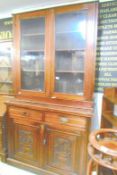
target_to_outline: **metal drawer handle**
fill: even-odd
[[[60,123],[63,124],[68,123],[69,119],[65,117],[60,117]]]
[[[24,116],[28,116],[29,115],[28,112],[22,112],[23,117]]]
[[[55,99],[56,99],[56,96],[53,96],[50,98]]]

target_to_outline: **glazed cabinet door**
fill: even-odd
[[[60,174],[78,175],[82,174],[81,171],[81,167],[80,156],[82,156],[81,149],[81,133],[75,134],[58,130],[56,130],[50,127],[46,127],[45,146],[45,159],[46,159],[45,163],[45,167],[53,172]]]
[[[9,128],[8,126],[9,134],[8,138],[9,140],[8,153],[8,157],[31,165],[40,166],[40,159],[41,151],[42,151],[40,146],[41,138],[40,130],[41,127],[38,123],[38,126],[31,125],[31,123],[26,122],[24,121],[22,122],[18,121],[19,122],[15,121],[17,119],[11,119],[9,123]],[[26,123],[24,125],[23,122]],[[26,124],[27,123],[27,126]]]
[[[14,73],[14,78],[16,89],[15,87],[16,91],[19,95],[27,96],[32,98],[38,95],[39,96],[46,96],[47,94],[47,90],[46,90],[48,85],[47,78],[48,73],[47,72],[47,54],[47,44],[48,36],[49,36],[47,32],[48,32],[47,26],[48,22],[47,12],[46,11],[42,11],[40,12],[34,12],[25,14],[17,15],[14,19],[14,23],[16,23],[15,28],[15,36],[16,36],[14,40],[16,48],[15,58]],[[16,68],[16,63],[17,65],[17,71]]]
[[[94,4],[86,4],[82,5],[78,5],[59,8],[55,9],[54,18],[55,23],[54,24],[54,31],[55,35],[54,42],[54,48],[55,52],[53,54],[53,59],[54,65],[52,68],[52,88],[51,86],[52,93],[51,91],[53,99],[54,98],[69,99],[91,99],[92,91],[94,76],[94,65],[95,59],[94,55],[95,47],[95,35],[96,9],[96,5]]]

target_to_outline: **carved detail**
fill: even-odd
[[[25,154],[25,156],[31,156],[32,158],[33,154],[33,151],[32,153],[33,147],[33,136],[31,132],[32,131],[19,130],[19,140],[18,151],[23,154]]]
[[[71,152],[72,148],[72,144],[70,140],[62,138],[56,138],[54,141],[54,164],[56,164],[56,165],[61,167],[61,166],[65,168],[66,167],[70,167],[72,163],[71,164],[72,158],[72,154]]]

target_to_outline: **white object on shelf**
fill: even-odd
[[[117,105],[114,105],[113,111],[113,115],[117,117]]]

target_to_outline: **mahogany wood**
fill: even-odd
[[[14,76],[14,84],[16,95],[19,98],[24,98],[42,100],[44,99],[39,97],[46,97],[45,100],[50,102],[54,101],[54,103],[59,101],[59,99],[65,100],[86,101],[91,101],[93,96],[94,84],[95,70],[95,52],[96,38],[96,34],[97,10],[97,3],[88,3],[86,4],[82,4],[65,7],[61,7],[57,8],[38,11],[32,12],[23,13],[23,14],[14,15],[14,37],[14,46],[16,51],[15,52],[15,56],[13,68]],[[77,11],[80,10],[87,10],[87,17],[88,19],[86,28],[87,32],[86,42],[85,59],[85,68],[84,73],[85,71],[84,84],[84,92],[83,96],[60,93],[55,93],[54,91],[55,81],[54,83],[55,77],[55,54],[54,49],[55,51],[54,34],[54,26],[55,14],[58,13],[73,11]],[[29,19],[32,17],[41,17],[39,16],[44,16],[46,20],[46,25],[45,44],[45,53],[46,59],[45,74],[46,75],[45,82],[45,88],[44,92],[29,91],[23,90],[21,88],[21,76],[20,69],[21,71],[20,58],[20,39],[21,35],[20,30],[20,21],[23,19]],[[55,99],[57,100],[53,100],[53,98]]]
[[[97,3],[87,3],[83,4],[73,5],[70,6],[53,8],[37,11],[18,14],[14,15],[14,41],[15,55],[13,65],[14,82],[15,92],[15,98],[6,102],[7,108],[7,128],[8,140],[7,161],[14,164],[23,165],[34,170],[38,169],[43,173],[44,170],[47,174],[76,175],[86,175],[87,157],[87,149],[88,137],[90,129],[90,122],[93,115],[93,96],[95,69],[95,56],[97,13]],[[84,68],[84,90],[83,95],[76,95],[64,93],[54,93],[55,85],[55,15],[60,13],[77,11],[81,11],[83,10],[87,10],[86,35],[85,63]],[[21,31],[21,20],[26,19],[38,18],[43,16],[45,19],[45,45],[44,49],[45,53],[45,84],[43,92],[22,89],[21,84],[21,63],[20,59],[21,55],[20,51]]]
[[[11,101],[7,101],[7,114],[8,136],[8,158],[11,158],[20,162],[23,162],[33,166],[43,168],[56,173],[61,174],[66,174],[64,173],[70,174],[74,173],[79,174],[85,174],[86,170],[87,152],[87,142],[90,125],[90,119],[92,116],[89,109],[86,117],[85,111],[84,114],[77,111],[77,110],[71,113],[71,108],[64,112],[64,105],[63,110],[57,105],[58,109],[56,109],[56,105],[51,110],[49,105],[45,103],[39,106],[38,103],[28,102],[23,102],[21,107],[21,101],[15,99]],[[63,167],[59,166],[63,161]],[[46,108],[43,108],[45,104]],[[60,143],[61,149],[59,146]]]

